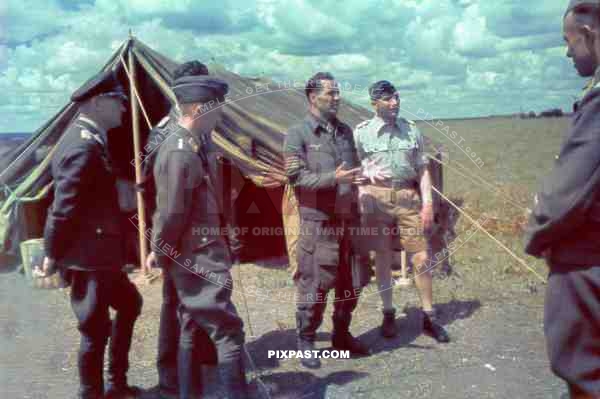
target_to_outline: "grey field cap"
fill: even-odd
[[[570,0],[569,4],[566,11],[565,10],[565,15],[577,7],[585,5],[598,6],[600,7],[600,0]]]

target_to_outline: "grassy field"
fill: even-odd
[[[447,196],[460,202],[467,213],[477,220],[484,216],[486,229],[543,275],[546,271],[543,262],[523,255],[522,230],[527,220],[527,209],[532,207],[533,197],[543,176],[548,173],[559,150],[562,137],[568,126],[569,118],[524,119],[499,117],[487,119],[448,121],[441,128],[432,122],[422,122],[420,127],[424,134],[434,142],[442,145],[447,154],[444,169],[444,191]],[[504,278],[505,273],[520,273],[526,278],[534,277],[523,269],[515,260],[490,239],[479,234],[476,239],[468,241],[463,248],[454,255],[452,260],[458,272],[481,273],[487,277]],[[473,225],[464,217],[459,217],[455,234],[460,235]],[[446,126],[457,135],[454,140],[450,140],[447,133],[442,128]],[[477,156],[472,158],[465,154],[467,147]],[[473,159],[480,159],[484,164],[477,166]]]

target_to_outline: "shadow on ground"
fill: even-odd
[[[377,326],[360,336],[359,339],[370,347],[373,354],[390,351],[403,347],[409,347],[425,349],[430,349],[434,346],[428,346],[416,345],[412,343],[422,334],[423,319],[421,309],[411,308],[405,309],[406,317],[397,318],[396,322],[399,328],[399,334],[395,338],[389,339],[382,339],[379,326]],[[481,307],[481,302],[477,300],[463,301],[454,300],[443,304],[436,304],[439,320],[442,325],[446,326],[457,320],[471,317],[476,310]]]
[[[296,342],[297,337],[295,329],[287,329],[273,331],[266,333],[256,340],[246,344],[246,348],[251,355],[255,365],[258,370],[278,368],[280,365],[280,361],[274,357],[268,358],[268,350],[283,351],[296,350],[297,345]],[[316,339],[318,341],[325,341],[330,339],[330,333],[318,332]]]
[[[254,379],[251,384],[251,390],[256,397],[264,397],[264,392],[268,391],[270,397],[278,398],[313,398],[317,399],[329,397],[335,393],[345,397],[343,386],[355,380],[368,377],[370,373],[343,370],[320,376],[308,371],[285,371],[264,375],[259,380]],[[412,343],[422,334],[422,314],[418,308],[408,308],[406,312],[406,317],[397,318],[400,333],[395,339],[383,339],[380,335],[378,324],[358,338],[370,347],[374,356],[379,353],[392,351],[404,347],[408,347],[424,349],[433,349],[435,345],[432,339],[432,345],[417,345]],[[273,357],[269,358],[268,350],[287,351],[296,349],[296,333],[294,329],[281,329],[264,334],[254,341],[247,344],[248,351],[252,357],[253,365],[252,369],[260,371],[277,369],[284,366],[280,360]],[[436,305],[442,325],[448,325],[458,320],[470,318],[481,306],[480,301],[476,300],[463,301],[453,300],[447,303]],[[317,341],[328,342],[331,336],[329,332],[318,332]]]
[[[332,392],[341,390],[341,387],[353,381],[367,377],[370,373],[350,371],[336,371],[322,377],[316,376],[309,372],[285,372],[275,373],[262,377],[262,386],[257,386],[257,382],[253,382],[251,388],[252,393],[257,397],[264,397],[260,395],[267,389],[270,397],[281,399],[324,399],[331,396]]]
[[[383,339],[380,334],[379,324],[357,338],[370,347],[373,355],[382,352],[391,351],[403,347],[409,347],[427,349],[434,347],[412,344],[422,333],[423,320],[421,311],[416,308],[405,309],[406,317],[401,317],[396,320],[400,333],[394,339]],[[255,366],[258,370],[272,369],[280,367],[280,361],[274,357],[268,358],[268,350],[281,351],[296,350],[296,332],[293,328],[268,332],[256,340],[249,343],[246,346],[253,359]],[[454,300],[447,303],[435,305],[437,310],[441,324],[446,326],[457,320],[470,318],[481,305],[479,300],[462,301]],[[329,332],[318,332],[316,341],[329,341],[331,336]]]

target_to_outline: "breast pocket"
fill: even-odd
[[[419,153],[417,144],[415,142],[407,140],[402,140],[395,137],[390,141],[390,151],[393,155],[392,159],[395,168],[402,168],[413,169],[418,162],[417,158]]]
[[[307,145],[306,150],[307,162],[307,166],[310,170],[315,173],[323,172],[327,172],[335,170],[336,161],[335,156],[330,149],[325,143],[320,144],[311,144]]]
[[[412,140],[408,139],[403,139],[393,136],[389,143],[389,149],[393,151],[402,151],[411,152],[417,150],[417,143]]]
[[[381,140],[377,140],[373,141],[367,141],[363,143],[362,144],[364,151],[368,153],[372,153],[383,152],[388,150],[388,146],[387,143]]]

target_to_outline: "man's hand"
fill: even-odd
[[[360,176],[356,176],[352,183],[355,185],[363,185],[368,183],[368,179],[366,177]]]
[[[420,214],[421,215],[422,225],[423,229],[426,234],[430,233],[433,227],[434,215],[433,209],[433,205],[430,203],[426,203],[425,205],[424,203]]]
[[[145,264],[147,271],[152,271],[152,269],[158,267],[155,253],[153,251],[147,256]]]
[[[41,270],[39,266],[35,266],[32,272],[33,277],[38,278],[43,278],[51,276],[57,272],[57,266],[55,260],[46,256],[43,261],[43,264]]]
[[[355,183],[356,179],[360,177],[360,168],[356,168],[347,170],[344,170],[345,162],[344,162],[335,170],[335,178],[337,183],[342,184],[346,183],[349,184]]]
[[[374,159],[363,164],[363,175],[370,180],[371,184],[383,183],[392,177],[391,173],[387,167],[378,165]]]

